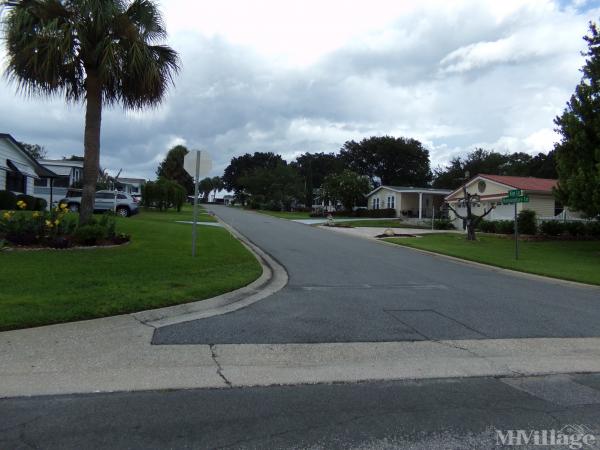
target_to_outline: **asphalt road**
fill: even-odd
[[[403,448],[428,449],[551,448],[526,446],[512,447],[497,446],[496,430],[559,430],[568,425],[583,426],[600,441],[600,400],[589,395],[582,399],[576,392],[588,390],[600,396],[600,378],[597,374],[568,377],[552,377],[529,380],[528,392],[509,385],[514,381],[490,378],[324,385],[315,385],[255,388],[99,394],[72,396],[21,398],[0,400],[0,448],[13,450],[34,448],[53,449],[122,449],[210,448],[381,449]]]
[[[234,208],[214,207],[216,214],[281,263],[289,273],[289,283],[283,290],[249,307],[224,315],[160,328],[154,333],[153,344],[295,343],[396,341],[544,337],[585,337],[600,336],[600,289],[574,286],[526,278],[424,254],[400,247],[387,246],[321,229]]]

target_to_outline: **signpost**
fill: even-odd
[[[186,171],[194,180],[194,205],[192,231],[192,257],[196,257],[197,224],[198,220],[198,207],[199,185],[199,178],[208,174],[212,168],[212,162],[208,154],[204,151],[189,151],[185,156],[183,166]]]
[[[522,190],[517,189],[508,191],[508,196],[501,199],[503,205],[514,204],[514,226],[515,248],[515,260],[519,258],[518,231],[517,203],[528,203],[530,198],[526,195],[524,195]]]

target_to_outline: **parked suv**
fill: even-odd
[[[95,212],[102,212],[111,210],[116,212],[119,216],[126,217],[139,213],[138,204],[131,195],[123,192],[118,192],[106,190],[96,191],[94,209]],[[78,193],[77,196],[69,196],[60,200],[59,204],[66,204],[71,211],[78,212],[81,204],[81,193]]]

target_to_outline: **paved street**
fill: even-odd
[[[540,337],[587,337],[600,336],[600,289],[574,286],[552,281],[545,281],[474,266],[424,254],[400,247],[392,247],[293,222],[231,208],[214,206],[216,214],[281,263],[288,271],[289,283],[283,290],[247,308],[221,316],[164,327],[156,330],[153,340],[154,344],[204,344],[353,342],[482,339]]]
[[[130,449],[203,448],[389,449],[394,448],[427,449],[474,449],[497,448],[495,430],[559,430],[568,424],[587,427],[600,439],[600,378],[595,374],[567,377],[546,377],[529,380],[528,391],[511,386],[512,380],[488,378],[275,387],[266,388],[218,389],[81,395],[75,396],[20,398],[0,401],[0,448],[13,450],[30,448],[65,449],[125,448]],[[595,392],[597,397],[582,398],[579,392]]]

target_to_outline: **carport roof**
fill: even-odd
[[[368,197],[373,194],[379,190],[384,188],[390,190],[400,193],[424,193],[433,194],[446,195],[452,192],[451,190],[431,188],[425,187],[396,186],[386,185],[382,185],[367,194]]]

